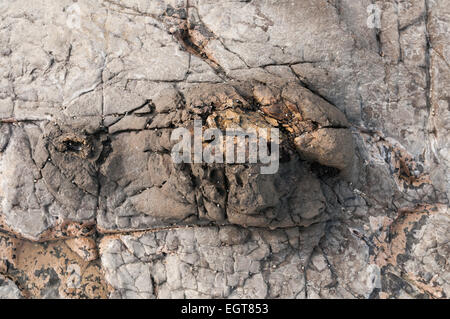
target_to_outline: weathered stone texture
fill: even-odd
[[[447,0],[307,0],[303,1],[136,0],[22,1],[2,0],[0,10],[0,298],[106,298],[197,298],[449,298],[449,279],[450,113],[450,8]],[[251,127],[280,128],[282,158],[278,174],[260,175],[258,165],[174,164],[169,154],[175,142],[169,139],[175,127],[191,127],[193,119],[201,119],[204,128]]]

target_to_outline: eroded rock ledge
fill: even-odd
[[[280,87],[237,82],[233,84],[197,85],[180,92],[163,91],[160,99],[150,100],[137,110],[121,115],[90,132],[77,125],[50,123],[6,125],[10,137],[2,152],[2,218],[7,228],[29,239],[37,240],[64,223],[96,224],[100,232],[143,230],[170,226],[214,223],[275,228],[282,227],[306,226],[327,220],[325,198],[320,187],[320,181],[310,167],[314,162],[350,173],[355,156],[353,140],[344,115],[333,106],[297,84],[287,83]],[[192,127],[194,119],[202,119],[204,127],[217,127],[222,130],[236,126],[245,129],[252,127],[268,128],[276,127],[281,129],[281,161],[279,171],[272,175],[259,174],[259,164],[175,164],[169,154],[175,142],[168,138],[176,127]],[[136,123],[142,123],[142,127],[135,127]]]
[[[96,240],[88,236],[99,234],[140,232],[134,236],[139,240],[153,234],[188,234],[199,233],[202,237],[227,238],[215,244],[220,251],[223,245],[236,245],[237,253],[250,262],[255,243],[247,243],[247,236],[257,242],[268,236],[276,241],[264,242],[265,246],[286,244],[286,240],[267,231],[247,227],[259,227],[269,229],[284,228],[293,242],[284,248],[298,247],[303,258],[293,261],[292,268],[304,267],[307,259],[323,234],[324,222],[328,220],[327,205],[315,164],[330,166],[332,175],[341,171],[348,177],[354,161],[354,144],[344,115],[333,106],[297,84],[288,82],[279,87],[269,87],[263,84],[235,82],[231,84],[208,84],[191,86],[181,90],[161,90],[157,99],[149,99],[138,109],[104,118],[102,125],[86,127],[77,122],[61,124],[53,122],[2,124],[2,130],[6,132],[1,155],[1,188],[3,229],[19,237],[36,241],[46,241],[66,238],[64,249],[75,252],[85,261],[97,259]],[[175,164],[169,154],[175,142],[170,140],[170,134],[177,127],[191,127],[195,119],[202,121],[204,128],[213,127],[224,131],[228,128],[281,128],[280,146],[281,160],[279,171],[272,175],[262,175],[259,169],[262,164]],[[116,262],[109,243],[114,236],[103,239],[102,263],[105,267],[108,281],[115,289],[114,296],[156,297],[156,290],[162,291],[159,296],[190,296],[190,291],[163,285],[164,280],[147,278],[151,281],[130,277],[126,286],[113,266]],[[235,265],[238,269],[224,271],[222,284],[210,297],[232,297],[234,288],[240,286],[242,291],[235,296],[258,296],[297,295],[304,290],[302,273],[294,273],[300,285],[285,293],[254,287],[257,291],[247,292],[250,281],[259,286],[257,278],[269,275],[271,265],[261,267],[261,260],[275,258],[268,247],[264,256],[257,257],[249,274],[236,277],[233,273],[244,266]],[[11,271],[17,269],[11,254],[5,267]],[[235,261],[224,263],[217,259],[217,265],[231,268]],[[182,231],[177,229],[182,225],[200,227]],[[160,240],[158,245],[165,247],[170,244]],[[231,285],[230,274],[235,277],[235,284]],[[233,229],[232,224],[245,227]],[[143,233],[153,229],[158,233]],[[131,287],[140,284],[139,291]],[[64,275],[59,281],[69,280]],[[210,233],[220,230],[220,235]],[[70,289],[63,294],[70,296]]]

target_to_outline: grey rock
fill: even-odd
[[[23,297],[22,293],[21,292],[13,281],[0,275],[0,299],[22,299]]]
[[[108,283],[114,288],[114,296],[125,298],[147,297],[154,298],[263,298],[292,298],[304,295],[305,291],[303,270],[307,262],[307,256],[311,254],[323,234],[324,224],[311,227],[314,231],[305,233],[300,230],[295,237],[302,245],[295,248],[286,241],[287,236],[284,231],[273,232],[257,228],[243,229],[237,226],[189,228],[157,231],[127,236],[112,237],[106,236],[101,243],[101,256]],[[226,233],[243,233],[248,234],[237,242],[230,243],[229,238],[221,239],[216,235]],[[150,242],[156,249],[148,253],[142,253]],[[169,243],[176,239],[178,244],[174,246]],[[195,259],[185,257],[195,254]],[[133,245],[127,244],[131,240]]]

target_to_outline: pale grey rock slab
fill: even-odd
[[[22,293],[14,282],[8,278],[4,278],[6,277],[0,275],[0,299],[22,299],[23,297]]]
[[[287,231],[272,231],[254,228],[247,229],[235,226],[190,228],[182,228],[128,235],[105,237],[101,244],[101,257],[108,283],[114,288],[111,297],[132,298],[138,297],[165,298],[300,298],[305,296],[305,284],[303,270],[311,253],[323,234],[323,225],[318,224],[307,228],[294,228]],[[229,238],[235,234],[239,236],[231,242]]]

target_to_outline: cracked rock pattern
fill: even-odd
[[[303,272],[313,248],[317,244],[323,232],[323,225],[319,224],[306,229],[292,228],[287,230],[271,231],[250,228],[246,229],[235,226],[183,228],[138,234],[114,236],[103,240],[101,244],[101,259],[105,269],[105,277],[115,290],[113,297],[150,298],[300,298],[305,296],[305,280]]]
[[[303,1],[133,0],[23,1],[3,0],[0,9],[0,298],[448,298],[450,293],[449,234],[450,146],[450,8],[446,0],[307,0]],[[170,155],[175,142],[169,138],[176,128],[185,127],[192,131],[193,120],[201,120],[202,128],[278,128],[280,132],[280,164],[277,174],[260,175],[260,164],[174,164]],[[212,141],[202,140],[205,147]]]

